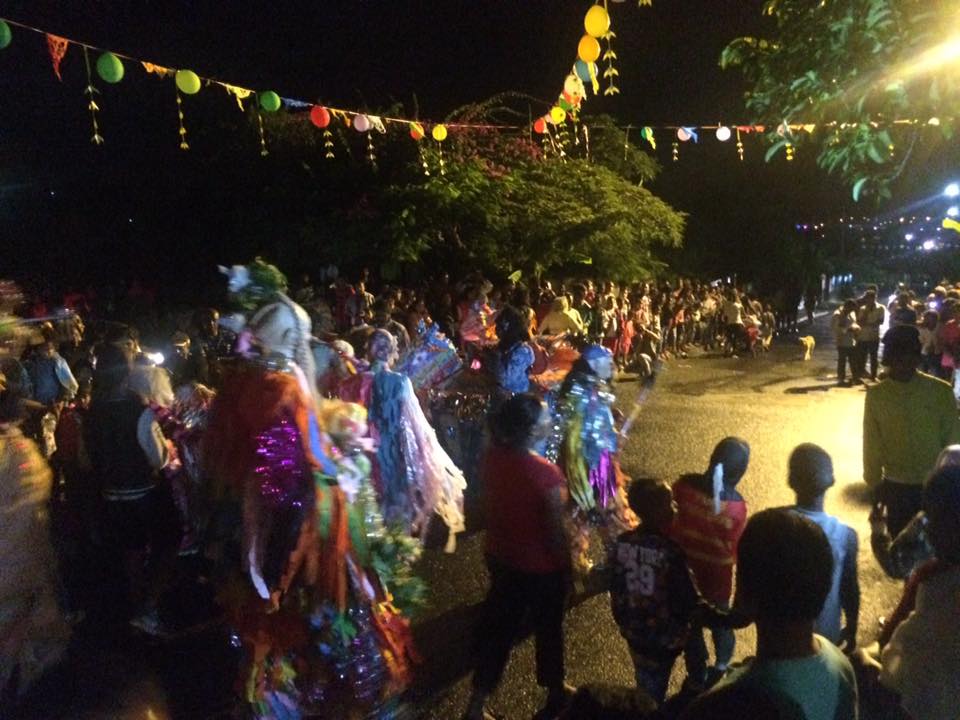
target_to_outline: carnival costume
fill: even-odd
[[[592,524],[604,529],[611,523],[627,528],[631,523],[623,496],[624,478],[620,470],[617,456],[618,436],[612,412],[615,397],[607,384],[612,375],[613,356],[609,349],[598,345],[585,347],[580,359],[565,379],[555,403],[553,432],[547,445],[546,457],[558,464],[566,476],[570,497],[575,509],[575,518],[583,536],[587,527]],[[581,539],[581,566],[585,565],[585,547]]]
[[[220,596],[244,655],[240,685],[253,716],[260,718],[341,717],[382,717],[408,682],[413,654],[408,624],[394,607],[380,573],[402,574],[392,568],[409,566],[414,550],[402,551],[403,545],[385,541],[385,531],[373,514],[363,458],[340,449],[321,425],[321,417],[331,419],[330,411],[318,402],[309,343],[311,321],[304,311],[284,294],[285,280],[277,269],[258,261],[248,268],[234,267],[229,271],[231,293],[253,314],[237,346],[260,349],[238,365],[213,404],[204,448],[205,463],[214,482],[213,494],[221,497],[222,516],[239,517],[243,537],[223,544],[240,552],[222,554],[224,561],[240,559],[243,575],[222,581]],[[342,476],[349,494],[339,483]]]
[[[447,553],[454,551],[456,534],[464,529],[463,494],[466,484],[463,474],[443,449],[422,410],[409,377],[390,369],[397,358],[397,341],[386,331],[376,330],[370,338],[369,351],[373,381],[369,409],[370,421],[376,429],[379,440],[377,455],[381,485],[383,514],[388,524],[400,523],[416,536],[425,537],[429,521],[435,512],[448,527]]]

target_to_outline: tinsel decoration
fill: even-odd
[[[628,125],[625,130],[624,143],[624,158],[625,162],[628,158],[629,144],[629,134],[631,127]]]
[[[367,131],[367,153],[368,159],[371,165],[376,169],[376,158],[374,146],[372,139],[372,133]]]
[[[179,144],[180,149],[185,151],[190,149],[187,139],[187,131],[184,124],[184,115],[182,107],[182,98],[179,89],[175,88],[176,95],[177,111],[179,127],[180,145]]]
[[[59,36],[48,33],[46,33],[47,46],[51,59],[54,72],[58,80],[62,81],[60,66],[69,46],[69,40]]]
[[[568,135],[565,123],[560,123],[557,128],[557,144],[559,156],[565,161],[567,155],[565,147],[568,141]]]
[[[261,148],[260,155],[265,158],[269,153],[265,138],[265,134],[262,116],[258,102],[257,113],[258,126],[260,145]]]
[[[103,144],[104,139],[99,133],[99,129],[97,115],[99,108],[94,99],[94,94],[100,92],[93,86],[91,67],[89,59],[88,47],[84,46],[83,51],[88,84],[83,92],[89,97],[88,108],[89,112],[90,110],[93,133],[91,140],[94,144],[99,145]]]
[[[329,160],[335,158],[333,136],[329,128],[325,128],[323,134],[325,154],[325,158]]]
[[[421,164],[425,176],[429,177],[431,175],[427,158],[422,142],[418,146],[418,150]]]
[[[585,157],[589,162],[590,156],[589,133],[588,127],[584,124],[583,130],[585,149]]]
[[[794,161],[794,146],[788,141],[785,146],[786,158],[787,161]]]
[[[737,128],[736,133],[737,140],[736,145],[738,155],[740,161],[744,161],[744,146],[741,137],[740,130],[741,129]]]
[[[613,61],[617,59],[617,55],[612,48],[612,39],[616,37],[615,33],[611,30],[606,33],[602,38],[606,43],[607,47],[601,59],[606,62],[607,66],[603,73],[603,77],[608,80],[608,85],[603,94],[606,96],[610,96],[621,93],[619,89],[615,84],[615,78],[619,76],[619,71],[613,66]]]
[[[675,140],[672,144],[672,160],[676,163],[679,159],[679,143]]]
[[[895,157],[895,148],[894,144],[890,144],[888,147],[889,153],[889,155],[891,159]]]
[[[445,164],[442,147],[442,143],[437,140],[438,154],[439,162],[438,160],[439,172],[441,176],[445,176]]]

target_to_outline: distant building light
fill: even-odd
[[[936,246],[936,241],[932,239],[928,239],[923,242],[922,246],[923,250],[928,251],[933,250]]]
[[[904,237],[904,239],[908,241],[912,241],[914,239],[914,235],[911,233],[907,233]]]

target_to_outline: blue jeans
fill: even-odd
[[[667,653],[663,651],[649,654],[642,652],[638,652],[631,648],[630,653],[634,665],[637,687],[650,695],[659,705],[663,703],[666,695],[674,663],[679,653]]]
[[[704,631],[704,627],[694,624],[691,628],[690,634],[684,650],[686,668],[688,677],[693,681],[701,684],[705,682],[706,678],[708,655]],[[735,639],[734,630],[727,628],[710,628],[712,636],[716,660],[715,665],[726,667],[733,657],[735,646]],[[715,603],[719,609],[729,609],[729,603]]]

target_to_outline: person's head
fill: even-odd
[[[630,486],[627,494],[629,507],[639,518],[644,528],[659,532],[665,532],[673,522],[677,509],[670,486],[662,480],[651,478],[642,478],[634,481]]]
[[[876,290],[872,288],[868,288],[864,295],[864,301],[865,305],[872,308],[876,303],[877,294]]]
[[[734,682],[712,690],[697,697],[680,715],[680,720],[741,720],[745,718],[761,718],[765,720],[805,720],[805,715],[800,706],[791,698],[784,693],[775,691],[758,682]]]
[[[559,296],[553,300],[551,308],[552,312],[566,312],[569,308],[569,302],[565,296]]]
[[[177,331],[171,336],[171,345],[175,355],[182,360],[186,359],[190,356],[191,348],[191,342],[190,338],[185,332]]]
[[[586,287],[581,284],[575,284],[572,288],[572,294],[575,305],[579,305],[585,301],[586,293]]]
[[[798,504],[803,506],[809,504],[824,494],[835,483],[832,459],[828,453],[821,447],[812,443],[805,443],[796,447],[791,454],[788,463],[788,484],[795,493]]]
[[[617,307],[617,303],[616,299],[613,295],[609,295],[604,298],[604,302],[603,307],[607,310],[615,310]]]
[[[954,444],[944,448],[940,453],[934,466],[935,470],[948,466],[956,465],[960,467],[960,444]]]
[[[92,390],[94,397],[101,398],[113,396],[126,388],[132,365],[132,361],[126,349],[111,343],[99,346],[95,352],[96,362]]]
[[[372,362],[381,362],[390,365],[398,358],[398,345],[396,340],[393,335],[385,330],[377,329],[371,335],[368,342],[368,359]]]
[[[748,467],[750,456],[750,448],[748,443],[743,439],[731,436],[723,438],[715,447],[711,455],[707,471],[707,475],[712,475],[722,465],[722,483],[729,488],[733,488],[740,482]]]
[[[518,344],[530,341],[529,324],[519,311],[511,305],[503,306],[495,321],[497,335],[499,339],[499,347],[501,351],[506,351]]]
[[[776,625],[813,622],[819,615],[831,587],[834,561],[830,545],[822,529],[809,519],[790,510],[781,508],[764,510],[752,516],[748,522],[739,543],[736,581],[738,600],[749,614],[758,622]]]
[[[394,302],[392,298],[387,297],[383,297],[374,302],[372,309],[374,324],[381,325],[386,323],[391,317],[394,307]]]
[[[937,558],[950,564],[960,564],[960,465],[947,465],[939,468],[932,474],[924,488],[923,501],[923,508],[927,516],[929,536]]]
[[[193,323],[194,327],[201,337],[216,337],[219,333],[219,324],[220,314],[216,309],[210,308],[201,308],[194,313]]]
[[[139,334],[135,328],[131,326],[123,324],[114,324],[109,327],[106,336],[106,342],[118,348],[132,361],[139,351]]]
[[[890,377],[901,382],[906,382],[913,377],[922,360],[921,351],[922,347],[920,342],[918,329],[911,325],[900,325],[892,328],[885,333],[882,341],[884,349],[882,359],[883,365],[889,368]]]
[[[581,359],[585,361],[593,374],[595,374],[604,380],[612,379],[614,368],[613,354],[609,349],[601,345],[592,344],[583,349]]]
[[[848,299],[843,302],[842,310],[844,314],[848,314],[857,311],[857,304],[855,300],[851,299]]]
[[[526,450],[547,435],[549,430],[550,414],[545,403],[536,396],[529,393],[522,393],[511,396],[491,417],[489,423],[493,440],[497,445],[517,450]]]
[[[897,301],[898,307],[905,309],[912,309],[912,298],[910,292],[902,292],[898,294]]]

